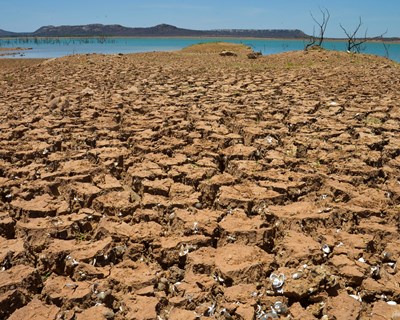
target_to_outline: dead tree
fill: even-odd
[[[390,58],[389,49],[390,49],[390,45],[386,44],[384,41],[383,36],[382,38],[382,42],[385,52],[385,56],[388,60]]]
[[[315,32],[315,27],[314,25],[313,32],[312,36],[310,36],[309,41],[305,47],[305,51],[309,50],[307,49],[315,45],[316,41]]]
[[[367,41],[366,37],[367,31],[365,33],[364,39],[357,39],[357,36],[356,38],[358,32],[361,27],[362,23],[361,17],[359,17],[359,22],[354,31],[351,33],[348,31],[340,24],[341,29],[343,30],[347,37],[347,51],[350,52],[358,52],[358,54],[361,50],[361,46]]]
[[[367,38],[367,30],[366,28],[365,34],[363,38],[358,38],[357,35],[362,25],[362,20],[360,16],[359,18],[359,22],[353,32],[350,32],[343,27],[341,23],[340,26],[342,30],[343,30],[347,37],[347,51],[350,52],[355,52],[359,53],[363,50],[363,46],[362,45],[369,40],[377,39],[382,38],[387,32],[387,31],[384,33],[378,36],[370,38]]]
[[[319,31],[319,33],[318,37],[316,37],[315,32],[315,25],[314,28],[313,35],[311,36],[308,44],[306,45],[305,50],[306,50],[310,47],[314,46],[318,46],[321,47],[324,40],[326,30],[328,23],[330,19],[330,14],[329,10],[325,8],[326,9],[320,9],[321,15],[322,13],[321,20],[316,19],[312,13],[311,11],[310,13],[311,17],[318,27]]]

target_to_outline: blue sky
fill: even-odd
[[[362,33],[367,27],[369,36],[378,35],[388,30],[387,36],[400,36],[400,0],[357,0],[353,1],[345,0],[207,0],[187,1],[165,0],[0,0],[0,29],[22,32],[27,31],[33,31],[44,25],[68,25],[93,23],[114,24],[120,24],[132,27],[146,27],[164,23],[171,24],[182,28],[199,29],[237,28],[256,29],[300,29],[307,33],[312,33],[314,24],[310,15],[310,10],[315,17],[319,17],[319,8],[327,8],[332,16],[327,29],[327,37],[345,37],[338,23],[351,30],[357,25],[359,17],[363,19],[363,26]]]

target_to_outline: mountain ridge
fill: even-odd
[[[226,29],[204,30],[196,30],[181,28],[167,24],[161,24],[150,27],[127,27],[117,24],[106,25],[102,24],[88,24],[84,25],[68,25],[54,26],[50,25],[41,27],[33,32],[19,33],[2,30],[0,28],[0,36],[7,37],[25,36],[42,37],[57,37],[80,36],[117,36],[140,37],[161,37],[159,36],[172,37],[243,37],[266,38],[298,38],[302,39],[308,37],[304,32],[298,29]]]
[[[0,37],[14,36],[18,34],[16,33],[0,29]]]

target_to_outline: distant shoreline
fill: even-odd
[[[108,38],[88,37],[71,37],[53,38],[44,37],[42,38],[26,38],[3,41],[0,40],[0,44],[4,53],[0,52],[0,56],[6,56],[16,58],[55,58],[77,54],[89,54],[93,53],[102,54],[123,54],[153,52],[170,52],[177,51],[196,44],[227,42],[245,45],[250,48],[255,52],[259,52],[266,55],[288,51],[302,51],[310,41],[307,39],[247,38],[234,38],[230,37],[226,38],[194,37],[112,37]],[[387,57],[395,61],[400,62],[400,47],[399,42],[381,42],[378,38],[363,45],[362,52],[364,53]],[[336,51],[347,51],[347,42],[339,39],[326,39],[323,45],[324,49]],[[22,47],[32,47],[33,50],[25,51]],[[20,50],[14,51],[19,46]]]
[[[21,52],[25,51],[33,49],[29,47],[0,47],[0,57],[6,57],[10,56],[25,55]]]
[[[267,37],[263,38],[259,37],[248,37],[212,36],[98,36],[93,36],[14,36],[0,37],[0,40],[25,39],[97,39],[101,38],[110,39],[216,39],[227,40],[231,39],[244,40],[257,40],[280,41],[302,41],[307,42],[310,40],[307,38],[273,38]],[[367,39],[366,43],[388,42],[389,43],[400,44],[400,38],[386,38],[378,39],[370,38],[372,39]],[[344,38],[325,38],[324,41],[341,42],[347,42],[348,39]],[[22,47],[17,49],[23,49]]]
[[[35,39],[90,38],[112,39],[115,38],[130,38],[145,39],[150,38],[155,39],[170,38],[185,39],[189,38],[196,39],[210,39],[214,38],[221,39],[271,40],[286,41],[292,40],[309,41],[311,36],[298,29],[222,29],[200,30],[187,29],[164,23],[148,27],[128,27],[118,24],[111,24],[91,23],[93,24],[73,25],[51,25],[43,26],[32,32],[13,32],[0,29],[0,38],[6,39],[21,38],[29,39],[33,38]],[[367,37],[368,42],[382,41],[390,43],[400,42],[400,37],[392,36],[392,37],[379,38]],[[339,38],[332,38],[326,37],[326,41],[347,41],[347,38],[343,38],[344,34]]]
[[[15,51],[28,50],[32,50],[32,48],[20,47],[15,47],[11,48],[5,47],[0,47],[0,51]]]

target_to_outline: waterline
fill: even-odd
[[[16,38],[6,38],[0,39],[0,47],[28,47],[33,49],[23,51],[21,56],[17,54],[16,58],[53,58],[76,54],[97,53],[109,54],[122,53],[131,53],[161,51],[170,51],[179,50],[190,45],[200,43],[222,41],[227,42],[244,44],[251,47],[256,51],[260,51],[264,55],[279,53],[288,51],[303,50],[307,42],[306,40],[262,39],[242,39],[220,38],[124,38],[102,37],[80,38],[35,38],[20,37]],[[373,42],[368,42],[364,44],[362,52],[382,56],[387,56],[384,44],[378,41]],[[400,62],[400,43],[396,43],[386,42],[390,59]],[[346,42],[337,40],[335,41],[325,41],[323,46],[327,49],[339,51],[346,51]]]

